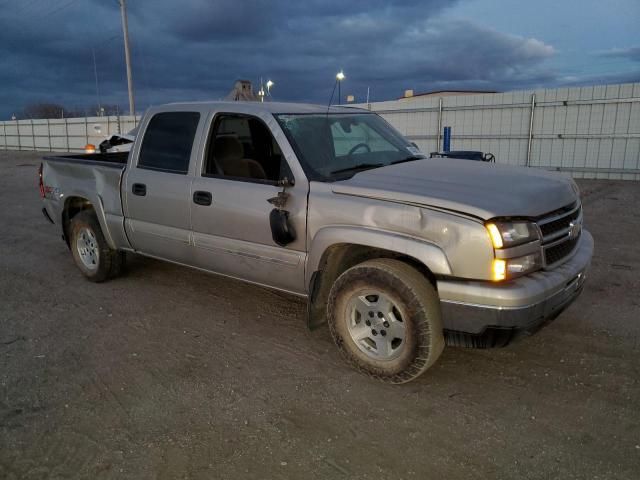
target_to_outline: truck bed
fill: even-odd
[[[44,159],[49,161],[74,163],[79,164],[98,165],[115,168],[124,169],[127,163],[129,152],[114,152],[112,153],[75,154],[54,156],[45,156]]]
[[[78,198],[88,201],[94,206],[97,218],[107,241],[112,248],[124,248],[129,246],[124,231],[124,217],[120,191],[122,178],[128,159],[128,152],[114,152],[116,153],[72,154],[56,156],[47,156],[43,158],[42,173],[44,187],[49,193],[44,199],[44,205],[50,217],[57,223],[62,220],[64,208],[67,201]]]

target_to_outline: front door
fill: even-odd
[[[195,175],[192,186],[193,200],[191,204],[192,234],[197,264],[222,274],[299,293],[304,293],[304,279],[306,224],[306,207],[308,183],[301,173],[295,179],[281,148],[263,119],[248,115],[219,113],[212,122],[200,174]],[[286,189],[289,196],[285,207],[296,235],[296,239],[284,247],[276,244],[272,237],[269,217],[274,206],[267,201],[283,190],[277,183],[286,177],[296,184]],[[294,154],[287,148],[287,155]]]
[[[189,263],[192,250],[190,246],[190,219],[191,185],[194,176],[190,169],[193,147],[201,113],[188,111],[158,113],[152,116],[143,134],[142,142],[139,147],[138,162],[127,171],[123,187],[127,236],[135,250],[145,254],[183,263]]]

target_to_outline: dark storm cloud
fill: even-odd
[[[553,47],[535,39],[505,34],[467,21],[443,21],[442,13],[455,2],[436,0],[397,1],[325,0],[298,1],[166,0],[149,1],[129,0],[129,13],[136,96],[139,107],[183,99],[223,98],[238,77],[257,81],[261,76],[277,82],[272,94],[279,100],[327,102],[332,90],[335,72],[343,68],[347,75],[342,94],[355,94],[361,101],[369,86],[374,100],[399,97],[404,89],[424,90],[446,88],[510,89],[558,83],[562,77],[545,66],[544,60],[554,55]],[[55,1],[27,0],[2,5],[0,12],[0,118],[5,118],[33,101],[53,101],[72,106],[89,105],[97,101],[91,48],[96,52],[101,102],[126,104],[126,87],[119,13],[115,0]]]

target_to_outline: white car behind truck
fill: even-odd
[[[277,289],[307,298],[309,327],[315,328],[327,321],[334,341],[346,359],[361,372],[390,383],[404,383],[417,377],[436,361],[446,344],[480,347],[502,346],[521,334],[529,334],[559,315],[581,292],[594,248],[592,237],[582,226],[583,216],[578,187],[571,179],[550,172],[448,158],[427,158],[379,116],[359,109],[280,103],[203,102],[174,104],[151,108],[144,116],[130,153],[45,157],[39,175],[45,215],[60,227],[78,268],[89,280],[101,282],[119,275],[127,253],[142,254]]]

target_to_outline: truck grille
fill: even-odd
[[[574,203],[556,211],[552,212],[538,220],[537,224],[542,235],[542,246],[544,259],[546,268],[552,268],[558,265],[569,257],[575,250],[580,239],[582,223],[582,209],[580,203]]]
[[[546,265],[553,265],[559,262],[571,254],[577,245],[580,237],[576,237],[576,238],[564,241],[556,245],[544,249],[545,254],[544,256]]]

